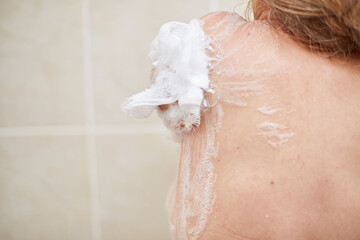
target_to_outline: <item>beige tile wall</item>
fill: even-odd
[[[90,219],[91,215],[90,200],[84,137],[76,136],[53,137],[49,136],[0,136],[0,239],[91,239],[91,224]]]
[[[80,240],[161,240],[170,239],[164,203],[170,186],[174,179],[179,151],[178,145],[166,139],[166,131],[155,114],[148,119],[139,120],[131,119],[122,113],[119,107],[124,98],[146,87],[151,65],[147,57],[150,43],[162,23],[173,20],[186,21],[201,16],[210,11],[221,10],[232,11],[238,0],[200,0],[196,1],[154,0],[21,0],[17,1],[0,0],[0,240],[11,240],[73,239]]]

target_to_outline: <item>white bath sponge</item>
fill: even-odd
[[[150,87],[144,91],[129,97],[122,106],[122,109],[131,116],[141,118],[149,116],[156,107],[162,105],[171,105],[165,110],[158,113],[167,127],[176,132],[183,134],[195,129],[200,123],[200,117],[201,109],[204,105],[204,91],[210,91],[209,86],[209,67],[210,57],[207,55],[210,49],[210,41],[203,31],[201,22],[195,18],[188,24],[176,22],[171,22],[167,23],[162,26],[158,35],[153,42],[149,56],[152,61],[154,68],[153,78],[150,83]]]

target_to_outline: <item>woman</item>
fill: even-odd
[[[255,21],[248,22],[233,13],[210,13],[202,18],[204,33],[211,41],[208,51],[211,56],[209,78],[211,91],[203,87],[205,104],[201,104],[201,121],[192,123],[195,129],[182,135],[181,144],[182,149],[176,185],[170,197],[169,206],[172,231],[175,239],[204,239],[208,240],[247,239],[299,240],[310,239],[328,239],[355,240],[360,239],[360,23],[360,2],[348,0],[262,0],[252,2]],[[179,98],[171,104],[159,104],[160,113],[169,127],[174,125],[173,116],[166,113],[180,104]],[[178,128],[187,127],[181,120]]]

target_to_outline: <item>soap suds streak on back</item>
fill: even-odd
[[[212,206],[215,200],[215,195],[213,189],[216,179],[212,162],[217,157],[216,133],[221,124],[222,114],[221,106],[219,104],[214,107],[208,109],[203,116],[203,121],[198,130],[200,132],[197,136],[189,135],[183,137],[182,142],[182,147],[177,185],[177,189],[174,206],[170,217],[172,226],[174,239],[186,239],[195,240],[199,238],[205,227],[212,210]]]
[[[238,106],[243,107],[247,105],[245,99],[252,95],[255,95],[260,94],[263,87],[261,83],[262,82],[261,78],[256,80],[245,82],[227,82],[221,83],[221,84],[217,90],[218,94],[220,95],[220,99],[221,101],[229,104],[233,104]]]
[[[273,108],[268,106],[265,106],[257,108],[258,111],[266,115],[271,115],[279,111],[281,109],[279,108]]]
[[[288,128],[280,124],[271,122],[264,122],[258,125],[259,135],[262,135],[272,147],[276,148],[289,141],[290,138],[294,136],[294,133],[288,132],[286,132]]]

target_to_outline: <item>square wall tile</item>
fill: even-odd
[[[135,121],[120,111],[120,104],[128,97],[140,91],[144,90],[148,85],[151,69],[151,63],[148,58],[148,54],[152,40],[156,37],[161,25],[169,21],[179,21],[188,22],[193,18],[198,18],[205,14],[209,11],[209,0],[203,0],[194,1],[186,0],[182,1],[174,0],[147,0],[129,1],[107,0],[91,0],[93,63],[93,71],[95,98],[95,104],[96,122],[100,124],[114,124],[131,122]],[[140,124],[147,122],[159,122],[155,116],[151,118],[139,121]]]
[[[7,240],[87,240],[91,239],[89,191],[87,164],[85,157],[84,137],[0,137],[0,239]]]
[[[165,207],[166,200],[171,185],[175,179],[176,167],[179,155],[179,144],[167,140],[165,136],[156,134],[144,135],[137,135],[111,136],[102,136],[97,138],[98,150],[100,209],[101,214],[102,240],[155,240],[170,240],[170,232]]]
[[[0,5],[0,127],[26,125],[79,124],[84,122],[83,65],[82,54],[83,43],[82,32],[82,6],[80,0],[55,0],[51,1],[43,0],[33,0],[19,1],[1,0]]]

